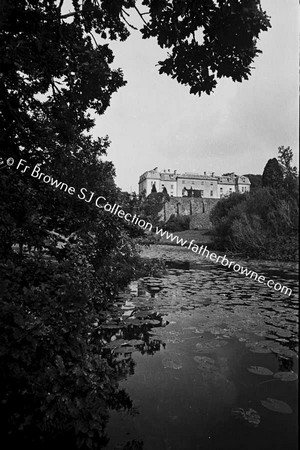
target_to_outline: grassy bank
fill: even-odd
[[[193,240],[195,244],[200,245],[205,245],[209,248],[213,243],[212,236],[210,230],[206,229],[201,229],[203,230],[187,230],[183,231],[173,232],[173,236],[175,235],[189,242]],[[179,245],[175,243],[177,242],[172,242],[165,237],[165,236],[160,238],[158,244],[165,245]]]
[[[196,245],[205,245],[209,248],[213,245],[213,241],[211,231],[207,229],[200,230],[194,230],[176,231],[172,232],[172,236],[176,236],[180,239],[186,240],[188,244],[192,239]],[[151,232],[147,237],[138,239],[141,245],[149,243],[161,245],[167,245],[176,246],[181,245],[176,243],[176,241],[172,241],[166,238],[166,236],[160,237]]]

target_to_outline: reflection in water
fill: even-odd
[[[161,246],[147,252],[149,257],[161,257],[170,263],[166,274],[161,278],[145,278],[133,283],[126,293],[120,294],[112,311],[110,320],[101,327],[101,338],[104,345],[104,354],[113,367],[122,367],[120,373],[121,385],[131,397],[137,414],[129,414],[124,411],[112,411],[108,431],[110,439],[107,449],[188,450],[193,449],[218,450],[251,449],[255,448],[278,450],[296,448],[296,409],[298,333],[297,298],[284,296],[252,280],[217,266],[174,247]],[[296,292],[294,266],[285,264],[284,274],[278,264],[256,263],[255,270],[268,276],[269,271],[277,271],[277,276]]]

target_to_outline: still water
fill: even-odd
[[[185,249],[168,246],[153,246],[143,251],[144,258],[161,258],[166,262],[167,272],[159,278],[144,278],[132,283],[126,292],[120,294],[107,322],[103,327],[105,355],[120,372],[120,385],[129,395],[133,404],[131,411],[111,411],[107,431],[110,441],[105,449],[184,450],[293,450],[297,448],[298,298],[296,265],[288,263],[247,261],[244,266],[292,288],[293,295],[288,297],[241,275],[212,263]]]

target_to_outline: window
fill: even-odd
[[[193,181],[190,183],[194,185],[196,183]]]
[[[185,181],[183,179],[182,184],[185,184]]]
[[[223,193],[223,188],[221,186],[220,190],[220,193]]]
[[[232,193],[232,188],[229,188],[229,192]]]
[[[204,185],[204,181],[201,181],[201,185]]]
[[[214,184],[212,181],[211,183],[210,183],[212,187]]]
[[[204,191],[202,190],[200,190],[200,194],[202,198],[204,195]]]
[[[210,195],[212,198],[213,195],[213,191],[210,191]]]
[[[173,189],[173,185],[171,185],[171,189]]]

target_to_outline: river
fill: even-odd
[[[160,258],[166,262],[166,273],[160,277],[147,277],[134,282],[117,298],[110,318],[103,327],[106,356],[120,369],[120,387],[129,394],[133,405],[132,410],[111,411],[107,431],[109,441],[106,450],[127,449],[162,450],[294,450],[297,446],[298,300],[297,267],[291,263],[260,261],[242,261],[242,265],[291,288],[294,294],[290,297],[194,254],[187,249],[161,245],[142,249],[144,258]]]

